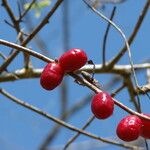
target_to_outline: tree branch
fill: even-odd
[[[64,121],[61,120],[43,111],[38,108],[27,103],[13,96],[7,92],[3,89],[0,89],[0,93],[5,96],[9,99],[18,104],[30,110],[34,111],[34,112],[39,114],[40,115],[57,123],[75,132],[78,132],[84,135],[97,140],[100,141],[104,142],[118,146],[132,149],[138,149],[138,147],[129,145],[127,144],[119,143],[115,141],[106,139],[104,138],[99,137],[93,134],[77,128],[76,127],[64,122]]]

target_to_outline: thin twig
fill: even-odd
[[[73,143],[74,140],[78,138],[77,137],[81,134],[79,132],[77,133],[70,139],[69,140],[65,146],[64,146],[63,150],[65,150],[69,147],[71,143]],[[95,116],[91,116],[87,121],[86,124],[80,129],[85,130],[89,125],[90,123],[91,125],[91,121],[92,123],[95,118]]]
[[[28,7],[20,16],[18,20],[19,21],[21,21],[24,16],[26,16],[26,15],[30,10],[33,5],[36,1],[37,0],[32,0],[32,1]]]
[[[146,92],[145,94],[146,94],[149,99],[150,99],[150,95]]]
[[[37,52],[25,47],[19,45],[11,42],[9,42],[5,40],[0,39],[0,44],[13,48],[26,53],[40,59],[46,62],[52,62],[55,61]]]
[[[105,33],[103,40],[103,44],[102,53],[102,60],[104,67],[106,64],[105,65],[106,62],[106,54],[105,56],[106,52],[106,45],[108,34],[110,30],[111,25],[108,21],[108,23]],[[112,11],[111,13],[110,20],[113,20],[116,10],[116,6],[115,6]]]
[[[0,57],[5,60],[7,58],[1,51],[0,53]]]
[[[12,24],[8,21],[5,19],[4,18],[4,22],[8,25],[13,28],[15,28],[13,24]]]

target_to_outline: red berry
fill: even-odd
[[[117,127],[117,130],[116,130],[118,137],[124,141],[129,141],[127,142],[135,140],[140,136],[142,126],[142,122],[140,118],[134,115],[129,115],[131,116],[127,116],[121,120]]]
[[[148,120],[142,119],[142,129],[141,136],[145,138],[150,139],[150,121]],[[150,114],[143,114],[145,115],[149,117],[150,117]]]
[[[60,65],[58,63],[54,62],[50,63],[48,63],[45,67],[41,75],[40,82],[41,86],[45,89],[48,90],[52,90],[58,86],[61,82],[63,78],[64,74],[64,72]]]
[[[62,67],[63,68],[65,72],[72,72],[79,69],[80,68],[86,64],[87,60],[87,56],[85,52],[83,50],[79,49],[72,49],[66,52],[59,58],[59,62]]]
[[[95,116],[96,117],[99,119],[105,119],[112,115],[114,108],[114,102],[112,98],[108,93],[104,92],[101,92],[97,94],[93,97],[91,105],[91,109],[93,113]]]

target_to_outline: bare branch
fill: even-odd
[[[52,62],[55,61],[45,56],[30,49],[24,47],[11,42],[10,42],[0,39],[0,44],[13,48],[26,53],[40,59],[46,62]]]
[[[134,65],[132,59],[130,48],[129,44],[126,37],[124,33],[120,28],[121,27],[119,27],[112,21],[108,18],[93,7],[84,0],[82,1],[86,2],[84,3],[88,5],[88,7],[92,9],[94,13],[95,13],[103,19],[112,25],[120,34],[122,38],[123,38],[128,51],[129,63],[130,61],[131,68],[133,75],[136,86],[138,86],[138,82],[137,79],[133,65]]]
[[[58,0],[55,4],[54,6],[50,11],[41,22],[33,31],[21,44],[23,46],[24,46],[29,43],[38,32],[48,23],[48,21],[50,18],[52,16],[59,6],[63,1],[64,0]],[[16,50],[7,58],[6,62],[5,60],[4,62],[0,68],[0,73],[8,66],[19,53],[20,52]]]
[[[128,40],[129,45],[131,45],[135,38],[139,30],[146,15],[149,9],[150,0],[147,0],[147,1],[142,11],[141,15],[140,15],[136,24],[131,35],[130,36]],[[120,59],[125,53],[127,50],[126,44],[117,55],[118,56],[116,56],[111,60],[109,64],[110,68],[112,68]]]
[[[19,79],[36,78],[40,77],[41,73],[43,69],[42,68],[40,69],[32,69],[32,72],[30,69],[30,73],[29,75],[28,70],[20,69],[17,70],[13,72],[9,73],[4,72],[4,73],[0,75],[0,82],[6,82],[13,81],[17,80],[11,75],[14,74],[19,77]],[[131,72],[131,66],[129,65],[115,65],[111,70],[107,70],[107,68],[103,68],[103,65],[101,64],[96,64],[95,67],[95,72],[96,74],[103,73],[111,73],[123,76],[125,75],[129,75]],[[141,70],[145,69],[150,68],[150,63],[145,63],[141,64],[135,64],[134,66],[135,70]],[[83,71],[85,71],[89,73],[92,73],[93,69],[92,65],[86,65],[80,69],[75,73],[79,74]],[[53,61],[53,60],[42,55],[43,58],[41,59],[41,57],[36,57],[38,58],[44,61],[48,62]],[[30,50],[30,53],[32,53],[32,50],[30,49],[27,50]],[[23,47],[22,51],[24,48],[25,47]],[[40,53],[35,52],[38,54]],[[25,48],[26,50],[28,48]],[[34,56],[34,54],[31,55]],[[17,49],[19,50],[18,47]]]
[[[55,117],[54,117],[51,115],[45,112],[44,112],[38,108],[27,103],[13,96],[4,90],[2,89],[1,88],[0,93],[5,96],[9,99],[18,104],[30,110],[34,111],[34,112],[39,114],[40,115],[57,123],[75,132],[78,132],[89,137],[97,140],[100,141],[104,142],[118,146],[126,148],[134,149],[138,149],[138,147],[129,145],[127,144],[119,143],[115,141],[106,139],[104,138],[99,137],[95,135],[85,131],[77,128]]]

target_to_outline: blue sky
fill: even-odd
[[[0,149],[5,150],[37,150],[49,132],[55,124],[51,121],[44,118],[10,101],[0,94],[0,114],[1,118],[0,129]],[[96,64],[102,63],[102,43],[107,23],[89,9],[82,0],[77,0],[75,1],[69,1],[69,28],[70,32],[69,45],[69,49],[74,47],[84,49],[91,60]],[[28,79],[14,82],[2,83],[0,87],[5,89],[12,94],[21,99],[57,117],[60,116],[60,107],[61,101],[60,89],[59,87],[52,91],[46,91],[42,89],[39,83],[39,79]],[[48,25],[46,25],[40,33],[39,33],[47,45],[47,49],[52,59],[59,57],[63,52],[62,12],[62,5],[52,17]],[[135,0],[128,0],[124,3],[116,5],[117,9],[114,19],[115,23],[123,30],[127,37],[129,36],[146,1],[144,0],[139,0],[135,2]],[[150,47],[149,42],[149,26],[150,14],[149,11],[135,40],[131,46],[132,56],[134,63],[140,63],[149,58],[149,51]],[[128,114],[116,106],[112,117],[103,121],[95,119],[93,123],[86,130],[103,137],[116,138],[115,129],[120,119]],[[92,92],[85,87],[80,86],[74,83],[72,77],[65,77],[68,85],[68,106],[69,108],[74,104],[81,100]],[[115,29],[111,27],[107,44],[106,58],[109,60],[113,58],[124,44],[124,41]],[[16,41],[16,33],[7,25],[3,21],[7,16],[5,10],[0,5],[0,38],[3,39],[14,42]],[[67,122],[78,127],[82,127],[84,124],[92,114],[90,108],[90,104],[88,104],[78,112],[71,116]],[[56,137],[51,146],[63,145],[75,134],[68,129],[62,128],[58,136]],[[11,71],[22,68],[23,62],[22,54],[20,54],[13,62],[7,70]],[[124,91],[117,95],[117,99],[131,108],[133,108],[132,104],[129,100],[127,90],[122,90]],[[112,78],[112,75],[100,74],[95,75],[102,86],[109,82]],[[40,18],[35,18],[33,10],[30,14],[33,22],[35,26],[39,23],[49,10],[52,7],[47,7],[42,12]],[[147,96],[141,96],[142,106],[143,112],[149,113],[149,102]],[[36,68],[41,68],[45,66],[45,63],[35,58],[32,58],[33,66]],[[138,75],[138,80],[141,86],[146,83],[146,75],[144,71]],[[110,16],[113,6],[108,4],[101,12],[107,16]],[[12,7],[15,14],[17,14],[16,1],[9,0],[9,3]],[[119,63],[122,64],[129,64],[128,55],[126,54]],[[41,52],[33,41],[28,44],[28,47],[32,47],[36,51]],[[81,135],[75,142],[81,142],[91,139]],[[7,55],[10,52],[8,48],[0,46],[0,50]],[[108,145],[103,149],[110,150],[114,149],[113,145]],[[109,88],[107,92],[112,92],[115,87],[119,87],[120,82],[118,85]],[[26,31],[26,27],[22,24],[22,28]],[[122,148],[115,147],[116,150]],[[2,63],[2,59],[0,59],[0,63]],[[52,4],[56,1],[54,0]]]

